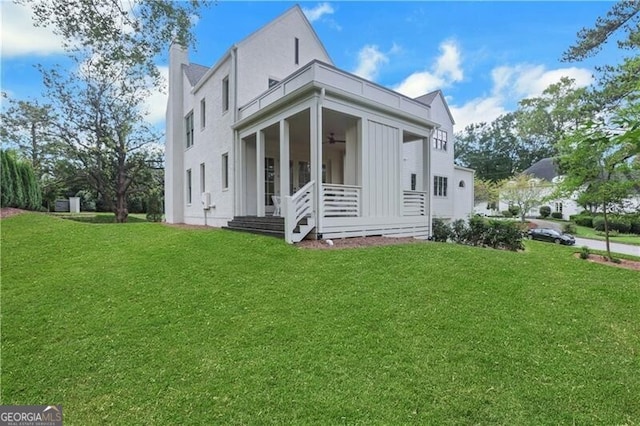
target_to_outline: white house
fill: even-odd
[[[470,214],[473,206],[473,171],[453,165],[453,119],[442,93],[438,91],[413,99],[336,68],[299,6],[295,6],[233,46],[211,68],[190,63],[187,52],[175,43],[170,49],[166,144],[165,213],[167,222],[260,229],[266,232],[282,232],[288,242],[297,242],[308,235],[323,238],[375,235],[424,237],[429,236],[431,217],[460,218]]]

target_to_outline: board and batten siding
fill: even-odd
[[[363,169],[363,186],[362,215],[372,217],[388,217],[401,215],[400,207],[401,173],[400,169],[402,152],[400,129],[374,121],[368,119],[367,126],[366,146],[363,153],[363,161],[366,165]]]

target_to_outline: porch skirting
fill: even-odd
[[[322,235],[322,239],[356,237],[380,235],[390,237],[403,237],[428,238],[429,234],[429,223],[423,215],[422,217],[364,217],[342,218],[324,218],[322,224],[322,229],[318,229],[317,233]]]

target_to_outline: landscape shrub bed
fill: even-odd
[[[456,243],[474,246],[478,246],[515,251],[523,249],[523,231],[519,223],[510,221],[487,219],[479,216],[475,216],[469,219],[468,224],[462,219],[456,220],[451,225],[440,219],[433,219],[433,241],[444,242],[450,240]]]

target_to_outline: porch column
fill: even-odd
[[[323,214],[324,214],[322,202],[323,197],[322,190],[322,106],[324,94],[324,88],[322,94],[312,106],[310,110],[310,151],[311,173],[311,179],[315,181],[316,195],[315,203],[316,209],[316,232],[321,233],[322,231]]]
[[[280,188],[281,206],[284,201],[284,197],[290,195],[290,175],[289,158],[290,156],[289,123],[285,118],[279,122],[280,128]]]
[[[257,208],[257,216],[261,217],[265,217],[265,143],[265,135],[263,130],[258,130],[256,137],[256,186]]]

